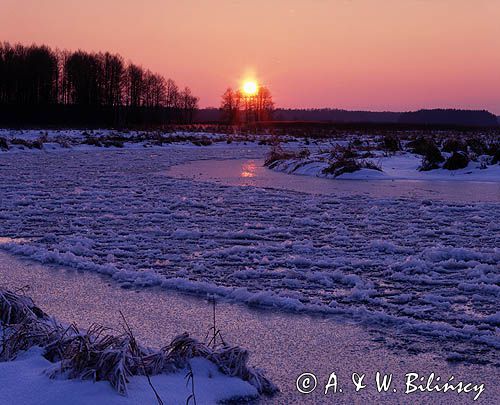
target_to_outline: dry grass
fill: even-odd
[[[332,150],[330,154],[329,166],[324,169],[322,173],[328,174],[332,174],[337,177],[345,173],[352,173],[360,170],[363,168],[374,169],[372,170],[382,171],[381,167],[370,161],[358,158],[359,154],[356,149],[350,146],[346,147],[336,145]]]
[[[131,376],[140,375],[149,376],[162,373],[168,373],[187,368],[192,357],[203,357],[215,363],[222,373],[243,379],[256,387],[259,393],[271,394],[277,391],[276,386],[264,376],[262,371],[248,366],[248,352],[240,347],[223,344],[211,347],[192,338],[186,333],[176,336],[172,342],[159,350],[155,350],[139,345],[124,318],[123,333],[116,335],[111,334],[110,330],[96,324],[90,326],[86,331],[82,331],[74,324],[64,327],[39,309],[30,298],[7,290],[0,287],[0,361],[14,360],[19,353],[35,346],[43,347],[45,357],[55,365],[46,371],[50,378],[62,377],[72,379],[83,379],[97,381],[108,381],[116,391],[123,395],[127,395],[127,384]],[[155,390],[158,402],[162,403]]]
[[[278,162],[285,160],[294,159],[300,159],[307,158],[310,153],[308,149],[304,149],[299,151],[292,151],[288,150],[288,151],[284,150],[279,143],[274,145],[273,145],[271,149],[266,158],[264,165],[272,169]]]

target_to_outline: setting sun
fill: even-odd
[[[246,95],[251,96],[256,94],[258,90],[258,85],[256,81],[250,80],[249,81],[245,81],[243,85],[243,91],[245,94]]]

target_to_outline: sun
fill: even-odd
[[[248,96],[252,96],[256,94],[258,91],[258,85],[256,81],[252,80],[248,80],[243,83],[243,87],[242,87],[244,94]]]

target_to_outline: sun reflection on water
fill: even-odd
[[[254,162],[250,162],[242,165],[242,173],[241,171],[240,177],[247,178],[252,178],[256,176],[255,169],[256,171],[256,165]]]

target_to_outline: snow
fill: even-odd
[[[147,404],[157,403],[155,397],[146,377],[135,376],[130,379],[128,396],[119,396],[106,381],[95,382],[74,380],[50,379],[45,375],[45,371],[54,365],[44,358],[41,349],[35,347],[20,355],[16,360],[8,362],[0,362],[0,404],[44,405],[59,405],[71,404],[75,405],[102,404],[110,405]],[[226,376],[219,372],[214,364],[205,359],[199,358],[193,358],[190,363],[195,379],[195,392],[197,403],[202,404],[216,404],[223,400],[228,400],[234,398],[254,398],[258,396],[256,389],[249,383],[233,377]],[[187,369],[177,373],[152,376],[150,380],[160,396],[166,404],[184,404],[191,393],[191,386],[186,384]]]
[[[382,172],[377,170],[364,168],[355,172],[342,174],[335,179],[343,180],[391,180],[452,181],[470,181],[493,182],[500,182],[500,164],[492,165],[482,169],[479,161],[471,161],[466,168],[451,171],[442,168],[428,171],[418,171],[421,164],[421,157],[407,152],[399,152],[388,156],[380,155],[373,158],[365,159],[374,163],[382,169]],[[320,177],[333,178],[333,175],[325,174],[322,171],[328,167],[328,163],[324,160],[318,160],[318,155],[311,155],[311,157],[304,159],[292,159],[280,161],[272,169],[290,174]],[[477,159],[481,160],[481,156]]]
[[[75,148],[65,152],[4,153],[0,155],[0,235],[11,239],[0,243],[1,249],[45,263],[55,263],[83,270],[107,274],[127,286],[157,286],[200,294],[216,294],[237,302],[311,313],[339,314],[373,328],[384,335],[389,327],[394,337],[400,336],[423,348],[428,340],[439,340],[442,352],[453,350],[472,361],[494,362],[500,347],[495,321],[498,310],[498,274],[500,259],[498,244],[499,200],[454,201],[414,197],[375,197],[367,195],[306,194],[293,191],[174,178],[164,173],[172,166],[198,159],[261,158],[268,151],[264,146],[233,144],[224,146],[198,148],[175,145],[157,149],[141,148],[79,150]]]
[[[196,149],[202,147],[226,147],[228,143],[243,144],[254,144],[271,141],[271,135],[265,134],[224,134],[187,131],[166,132],[158,131],[139,131],[133,130],[122,131],[106,129],[56,130],[28,130],[0,129],[0,139],[7,141],[8,149],[0,149],[0,155],[8,153],[17,153],[60,152],[67,152],[72,150],[91,151],[106,149],[112,150],[139,149],[147,148],[152,150],[168,148],[172,145],[179,147]],[[293,145],[297,143],[296,139],[284,136],[282,140]],[[39,145],[32,144],[38,141]]]

